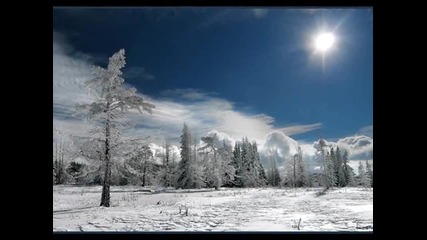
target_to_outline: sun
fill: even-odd
[[[335,36],[331,33],[320,33],[315,39],[315,46],[316,50],[323,52],[325,52],[331,48],[334,45],[335,41]]]

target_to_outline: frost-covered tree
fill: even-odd
[[[169,187],[172,186],[172,181],[171,162],[171,146],[169,142],[167,141],[166,140],[165,146],[165,150],[164,155],[162,161],[162,167],[159,174],[160,174],[160,181],[161,185],[165,187]]]
[[[261,163],[259,154],[258,149],[257,143],[254,140],[252,143],[253,156],[254,158],[255,173],[257,177],[257,187],[264,186],[267,184],[267,179],[264,168]]]
[[[171,157],[171,162],[170,166],[171,172],[171,186],[175,187],[173,188],[178,188],[178,183],[179,171],[177,162],[179,157],[179,156],[176,152],[172,152]]]
[[[66,164],[64,160],[65,153],[66,149],[65,148],[63,139],[62,138],[58,140],[55,142],[55,152],[54,159],[55,157],[54,164],[54,183],[57,184],[62,184],[66,183],[69,179],[69,175],[66,171]],[[59,144],[59,150],[58,147],[58,142],[57,141],[61,142]]]
[[[222,142],[222,147],[218,149],[218,154],[221,161],[221,165],[220,166],[221,170],[220,171],[222,179],[221,182],[222,182],[222,186],[231,187],[233,184],[235,177],[235,169],[232,164],[233,153],[232,152],[232,146],[224,140]]]
[[[343,164],[344,182],[344,186],[355,186],[354,175],[353,169],[349,166],[348,159],[348,153],[345,149],[343,156]]]
[[[365,172],[364,164],[363,166],[362,161],[359,161],[358,172],[358,184],[359,186],[368,187],[370,186],[370,180],[368,175],[366,171]]]
[[[194,177],[192,175],[194,171],[193,170],[191,152],[191,144],[192,140],[191,139],[191,135],[188,127],[184,122],[184,126],[182,132],[181,139],[180,144],[181,142],[181,161],[180,161],[178,166],[179,176],[177,180],[178,189],[179,188],[185,189],[192,188],[194,184],[192,181]]]
[[[243,162],[242,158],[240,145],[239,142],[236,141],[233,152],[233,155],[231,164],[235,170],[234,174],[235,176],[234,183],[233,181],[233,186],[238,187],[243,187]]]
[[[373,186],[373,173],[372,166],[368,160],[366,160],[366,169],[367,179],[368,177],[370,184],[369,184],[372,188]]]
[[[192,188],[200,188],[205,187],[205,179],[206,179],[204,166],[200,160],[200,155],[198,152],[197,146],[197,142],[195,141],[194,141],[192,149],[190,171],[192,172],[191,176],[192,178],[191,182],[193,183]],[[196,135],[194,133],[194,139],[197,139]]]
[[[144,111],[152,113],[153,105],[144,101],[141,97],[137,95],[135,87],[127,89],[123,86],[124,80],[121,76],[122,72],[121,70],[125,65],[125,49],[120,50],[109,58],[109,62],[107,68],[96,66],[92,67],[92,73],[95,77],[86,81],[86,84],[95,96],[97,100],[90,104],[77,104],[76,108],[78,112],[83,114],[95,123],[97,131],[102,135],[97,138],[104,143],[104,162],[105,168],[101,200],[100,206],[109,207],[110,203],[111,166],[111,155],[113,138],[120,138],[120,132],[119,127],[124,125],[122,120],[125,113],[132,109],[136,109],[141,113]]]
[[[308,186],[309,184],[309,178],[307,169],[306,164],[303,159],[303,152],[301,148],[302,147],[298,147],[297,159],[296,166],[296,185],[297,187],[301,187]]]
[[[67,166],[66,171],[70,176],[72,179],[74,183],[78,184],[82,183],[79,180],[82,175],[84,174],[85,164],[73,161]]]
[[[270,153],[269,155],[270,163],[270,168],[268,172],[268,183],[272,186],[279,186],[282,180],[280,176],[280,174],[276,164],[276,156],[274,153]]]
[[[326,156],[327,152],[325,148],[326,148],[326,144],[325,140],[321,139],[318,141],[317,150],[317,156],[320,158],[321,164],[322,173],[321,178],[321,183],[320,181],[321,186],[326,187],[326,189],[328,185],[327,172],[327,158]],[[329,156],[328,157],[329,159]]]
[[[201,138],[201,139],[205,145],[203,147],[199,148],[199,151],[204,151],[205,156],[205,162],[207,178],[206,180],[208,184],[208,186],[213,187],[217,190],[222,184],[222,177],[221,168],[222,162],[221,164],[221,159],[218,159],[218,149],[215,145],[217,138],[216,134],[212,135],[214,136],[206,136]]]
[[[144,187],[145,186],[152,185],[154,181],[155,175],[153,168],[154,165],[153,160],[153,153],[148,145],[142,145],[137,148],[133,150],[131,156],[127,159],[126,164],[126,169],[130,175],[130,176],[134,177],[138,181],[131,181],[131,182],[140,184]]]
[[[343,161],[340,148],[337,146],[335,154],[336,155],[335,166],[335,171],[337,182],[337,186],[343,187],[346,186],[346,181],[345,177]]]
[[[334,164],[332,156],[335,157],[335,153],[334,155],[330,154],[333,153],[333,151],[330,153],[328,151],[325,157],[326,161],[326,167],[324,172],[325,180],[324,184],[325,183],[324,187],[327,189],[336,186],[336,176],[334,172]]]

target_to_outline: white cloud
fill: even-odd
[[[353,135],[355,136],[346,137],[338,140],[337,143],[339,146],[345,149],[350,152],[349,153],[350,159],[364,159],[364,160],[373,158],[373,139],[370,137],[362,135]]]

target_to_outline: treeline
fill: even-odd
[[[155,161],[153,152],[148,145],[137,145],[124,155],[124,159],[121,163],[113,161],[111,181],[111,185],[133,185],[169,187],[186,189],[197,188],[238,187],[236,188],[269,186],[278,187],[337,187],[356,186],[373,187],[373,172],[371,163],[366,160],[365,164],[360,163],[357,176],[349,165],[347,151],[341,152],[339,147],[326,150],[324,145],[320,144],[318,155],[322,163],[320,171],[310,172],[307,163],[304,159],[302,150],[299,146],[297,153],[285,161],[284,169],[280,172],[277,164],[279,157],[275,149],[269,153],[269,166],[265,169],[260,160],[257,143],[249,141],[247,137],[235,143],[234,147],[228,142],[219,140],[216,134],[200,138],[203,144],[198,147],[196,136],[192,136],[189,127],[184,123],[181,137],[180,156],[172,150],[170,143],[166,142],[164,146],[165,151],[160,163]],[[79,184],[88,185],[92,184],[99,185],[103,183],[103,165],[86,164],[73,161],[66,165],[64,161],[64,143],[55,146],[54,157],[54,171],[53,184]],[[94,155],[81,152],[86,158]],[[102,156],[97,160],[102,162]],[[93,149],[92,146],[85,149]]]

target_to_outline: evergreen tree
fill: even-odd
[[[334,182],[332,183],[330,183],[334,186],[336,186],[339,184],[337,183],[338,177],[338,169],[337,156],[336,156],[334,148],[332,147],[330,150],[330,161],[332,162],[328,163],[332,165],[332,169],[334,177],[332,178]]]
[[[269,179],[269,184],[272,186],[277,186],[280,184],[281,180],[280,174],[278,169],[276,165],[276,161],[274,157],[273,159],[273,155],[270,155],[270,162]]]
[[[297,164],[296,162],[297,170],[297,187],[301,187],[308,186],[309,184],[309,180],[307,168],[304,161],[303,160],[303,153],[301,147],[298,147]]]
[[[223,144],[222,148],[219,149],[219,157],[221,160],[221,168],[222,180],[223,186],[228,187],[234,186],[233,185],[233,184],[235,177],[235,169],[232,162],[233,161],[233,157],[232,148],[231,144],[226,143],[225,140],[221,143]]]
[[[322,139],[321,138],[318,142],[317,149],[317,153],[318,157],[320,157],[322,172],[321,176],[321,180],[320,185],[326,188],[328,188],[327,169],[327,158],[329,158],[329,155],[328,157],[326,156],[327,152],[325,149],[326,145],[326,142]]]
[[[344,186],[353,186],[355,185],[354,176],[353,178],[354,174],[353,169],[349,166],[348,159],[348,153],[345,149],[343,156],[343,164],[344,182]]]
[[[193,148],[191,156],[192,161],[191,159],[190,171],[192,172],[191,176],[192,178],[191,183],[192,181],[192,187],[190,188],[198,188],[205,187],[205,182],[204,167],[202,163],[200,161],[200,157],[197,149],[197,145],[196,141],[194,141]],[[197,139],[196,135],[194,135],[194,139]]]
[[[358,172],[359,172],[358,179],[359,179],[358,184],[359,186],[368,187],[370,186],[370,180],[361,161],[359,161]]]
[[[71,177],[74,181],[75,183],[79,183],[79,181],[78,179],[84,174],[84,170],[85,164],[79,163],[74,161],[70,163],[66,169],[66,171]]]
[[[336,176],[334,172],[334,165],[331,153],[327,152],[326,158],[325,156],[326,162],[325,177],[325,188],[328,189],[335,186],[336,180]]]
[[[181,161],[180,161],[178,166],[179,176],[177,180],[177,182],[178,188],[182,188],[184,189],[191,188],[193,185],[193,181],[192,183],[193,178],[192,174],[193,172],[191,160],[192,160],[191,155],[191,137],[188,126],[184,123],[184,126],[182,132],[181,139],[180,144],[181,142]]]
[[[263,186],[265,186],[267,183],[267,178],[265,172],[265,171],[260,160],[260,158],[258,150],[257,143],[254,141],[252,144],[253,154],[254,160],[254,164],[258,174],[256,175],[258,179],[257,184],[258,187]],[[279,177],[280,179],[280,176]],[[279,181],[280,183],[280,180]]]
[[[161,185],[165,187],[169,187],[172,186],[172,182],[171,163],[171,146],[169,142],[167,141],[166,140],[165,147],[165,154],[162,161],[162,170],[160,171],[161,177]]]
[[[235,178],[233,184],[233,186],[238,187],[243,187],[243,177],[244,171],[243,166],[243,162],[240,144],[236,141],[233,152],[232,163],[230,164],[234,167],[235,171]]]
[[[369,184],[372,188],[373,186],[373,172],[372,167],[368,160],[366,160],[366,169],[367,179],[368,177],[370,184]]]
[[[222,177],[223,173],[221,172],[222,168],[222,159],[218,157],[218,155],[219,149],[215,146],[215,142],[217,142],[217,137],[215,133],[213,136],[206,136],[201,138],[202,140],[205,144],[206,145],[202,147],[198,150],[205,150],[206,160],[205,162],[206,164],[207,182],[216,189],[218,189],[222,184]]]
[[[335,155],[336,155],[336,163],[335,167],[337,183],[337,186],[342,187],[346,186],[346,179],[344,171],[343,160],[341,154],[340,148],[337,146]]]

